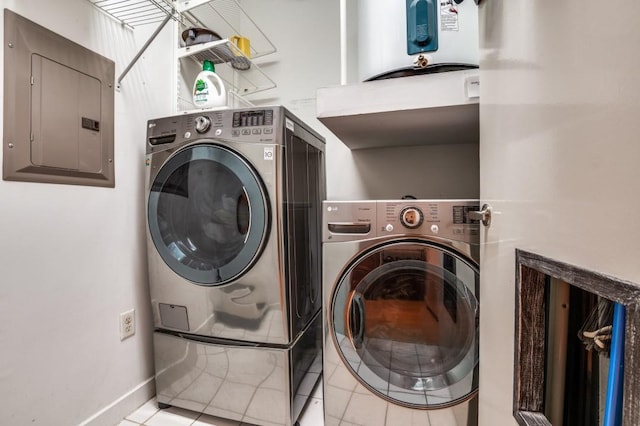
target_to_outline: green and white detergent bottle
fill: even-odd
[[[227,100],[226,91],[222,79],[216,74],[213,62],[206,60],[203,63],[203,70],[197,75],[193,89],[193,102],[196,107],[204,109],[226,106]]]

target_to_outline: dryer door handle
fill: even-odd
[[[365,325],[365,308],[361,294],[355,294],[351,302],[351,306],[349,318],[349,326],[353,343],[356,349],[360,349],[364,341]]]

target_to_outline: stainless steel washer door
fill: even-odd
[[[197,284],[211,286],[224,284],[242,275],[255,261],[259,255],[267,235],[269,218],[268,205],[262,184],[250,165],[235,152],[225,147],[213,144],[191,145],[175,154],[162,166],[151,187],[148,203],[148,225],[153,242],[161,257],[172,270],[181,276]]]
[[[331,304],[330,329],[339,354],[351,372],[362,384],[383,398],[398,404],[415,408],[443,408],[467,400],[477,392],[478,338],[478,293],[479,275],[477,267],[464,258],[446,248],[425,241],[407,240],[393,242],[378,246],[358,257],[345,271],[335,286]]]

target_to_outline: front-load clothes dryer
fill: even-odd
[[[297,393],[304,380],[318,379],[321,368],[321,203],[325,196],[324,171],[324,139],[283,107],[263,107],[191,113],[148,121],[147,138],[147,238],[150,291],[155,330],[154,339],[157,399],[161,406],[171,405],[247,423],[289,425],[294,423],[306,400]]]
[[[323,205],[323,240],[324,394],[325,426],[352,424],[372,426],[416,425],[465,426],[477,424],[479,284],[479,223],[469,218],[469,211],[479,210],[477,200],[387,200],[383,201],[326,201]]]

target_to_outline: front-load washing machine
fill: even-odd
[[[343,425],[387,426],[408,425],[466,426],[477,424],[478,359],[479,277],[479,222],[470,219],[468,213],[479,209],[477,200],[387,200],[383,201],[327,201],[323,203],[323,270],[324,366],[323,371],[325,422],[326,426]]]
[[[154,337],[157,400],[162,407],[175,406],[252,424],[292,425],[302,410],[306,397],[300,390],[306,380],[318,380],[321,370],[321,203],[324,198],[324,139],[283,107],[262,107],[217,111],[206,111],[150,120],[147,131],[147,238],[150,291],[155,330]]]

